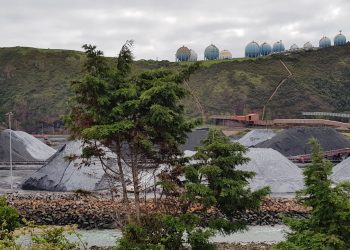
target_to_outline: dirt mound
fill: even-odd
[[[337,164],[333,169],[333,173],[331,176],[332,180],[336,182],[349,181],[350,181],[350,157]]]
[[[244,135],[243,137],[238,140],[239,143],[247,147],[255,146],[257,144],[263,142],[272,138],[276,135],[275,134],[271,129],[257,129],[253,130]]]
[[[45,161],[57,151],[47,145],[31,135],[25,132],[21,131],[12,131],[12,140],[11,138],[12,146],[12,157],[13,161]],[[0,133],[0,162],[6,162],[10,160],[9,146],[10,130],[6,129]]]
[[[246,156],[250,158],[250,161],[243,165],[237,166],[237,169],[248,171],[252,171],[256,173],[256,175],[250,182],[250,187],[254,190],[268,186],[270,187],[272,193],[293,193],[303,188],[304,185],[302,172],[295,164],[290,161],[284,156],[275,150],[268,148],[267,149],[261,148],[250,148]]]
[[[345,138],[342,134],[338,133],[335,129],[323,127],[308,128],[306,127],[300,127],[294,128],[286,129],[279,133],[271,139],[264,142],[260,143],[255,146],[257,148],[271,148],[276,150],[286,156],[292,156],[304,154],[309,154],[311,151],[310,145],[308,143],[309,139],[313,137],[317,139],[325,151],[330,150],[350,147],[350,141]]]

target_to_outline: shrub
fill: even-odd
[[[206,230],[199,227],[199,221],[196,215],[190,214],[173,215],[158,214],[154,215],[150,215],[142,217],[141,224],[140,226],[136,224],[130,224],[125,227],[123,231],[123,237],[117,242],[117,250],[128,250],[132,249],[137,250],[160,250],[167,249],[176,250],[187,249],[186,246],[191,246],[191,249],[196,250],[205,249],[210,250],[215,249],[214,245],[209,242],[209,238],[213,235],[213,231],[209,229]]]
[[[19,227],[20,223],[18,222],[20,221],[18,211],[14,208],[9,206],[7,202],[5,197],[0,197],[0,239],[4,239],[5,238],[7,233],[14,231],[15,229]]]
[[[31,239],[32,239],[33,245],[32,244],[32,249],[42,249],[42,250],[46,249],[55,250],[55,249],[60,250],[67,250],[76,249],[79,245],[79,243],[75,242],[70,242],[66,237],[67,234],[74,234],[80,238],[80,236],[76,233],[74,228],[70,227],[50,227],[42,226],[44,227],[40,227],[43,231],[41,234],[33,235]]]

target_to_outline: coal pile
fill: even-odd
[[[208,128],[197,128],[186,134],[187,136],[187,138],[185,144],[180,145],[180,150],[184,152],[186,150],[193,151],[197,148],[195,147],[201,146],[201,141],[205,140],[207,138],[209,130]]]
[[[12,160],[15,161],[27,162],[32,161],[45,161],[54,154],[55,154],[56,150],[55,150],[39,140],[31,135],[25,132],[21,131],[12,131],[12,140],[11,138],[12,146]],[[0,162],[8,162],[10,159],[10,151],[9,146],[10,134],[10,130],[6,129],[0,133]]]
[[[89,191],[105,189],[108,188],[109,179],[104,170],[100,159],[96,158],[91,159],[88,165],[84,165],[83,160],[79,157],[82,153],[83,144],[79,141],[71,141],[54,154],[47,163],[37,171],[23,183],[22,188],[28,190],[68,191],[72,191],[80,189]],[[103,160],[106,165],[112,168],[116,168],[116,156],[111,152],[106,154]]]
[[[271,129],[256,129],[254,130],[253,130],[244,135],[243,137],[238,140],[239,143],[247,147],[251,147],[254,146],[259,143],[263,142],[272,138],[276,135],[275,134]]]
[[[350,157],[337,164],[333,169],[333,174],[331,175],[331,179],[336,182],[349,181],[350,181]]]
[[[237,165],[237,169],[247,171],[251,171],[256,173],[256,175],[250,182],[250,187],[255,190],[268,186],[270,187],[272,193],[277,194],[293,193],[303,188],[304,186],[302,171],[293,163],[284,156],[277,151],[269,148],[250,148],[246,156],[250,158],[250,161],[248,163],[238,166]]]
[[[294,128],[286,129],[279,133],[271,139],[258,144],[254,147],[261,148],[270,148],[274,149],[278,151],[285,156],[294,156],[303,154],[307,154],[311,153],[311,148],[308,143],[309,139],[313,137],[317,139],[325,151],[344,148],[350,147],[350,141],[346,139],[343,135],[339,133],[333,128],[319,127],[310,128],[306,127],[300,127]]]

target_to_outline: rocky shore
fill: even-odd
[[[34,193],[26,194],[16,193],[6,195],[8,202],[16,208],[22,217],[30,221],[33,221],[38,224],[51,225],[61,225],[76,224],[81,228],[89,229],[96,228],[102,229],[105,228],[118,228],[121,221],[126,218],[126,212],[121,202],[114,201],[105,196],[99,195],[82,195],[71,193]],[[237,213],[233,219],[242,220],[246,221],[250,225],[274,225],[282,223],[281,216],[285,215],[289,216],[298,217],[306,216],[309,210],[300,204],[295,199],[281,198],[267,198],[259,211],[249,211],[242,213]],[[151,206],[149,203],[144,206]]]

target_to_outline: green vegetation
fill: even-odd
[[[178,148],[178,144],[185,143],[186,133],[192,130],[194,123],[185,119],[184,107],[178,102],[185,97],[186,91],[182,86],[182,82],[199,66],[195,64],[181,71],[163,69],[159,70],[145,71],[136,75],[132,75],[133,57],[131,49],[133,41],[129,41],[122,48],[118,56],[117,63],[110,68],[102,52],[96,49],[96,46],[84,45],[87,60],[84,66],[86,73],[81,81],[75,81],[71,84],[75,94],[72,100],[71,109],[66,120],[72,134],[77,139],[85,141],[85,147],[82,155],[88,159],[92,156],[101,157],[106,152],[99,147],[103,145],[112,148],[118,159],[118,172],[106,166],[106,173],[122,183],[124,203],[129,206],[126,183],[125,171],[130,169],[132,173],[133,189],[137,222],[140,222],[140,170],[145,167],[145,160],[148,167],[158,168],[162,164],[173,164],[181,153]],[[121,148],[125,147],[129,149],[127,153]],[[131,207],[127,207],[127,211],[131,211]]]
[[[238,143],[232,143],[220,130],[210,129],[207,139],[203,141],[203,146],[198,147],[197,152],[192,159],[196,161],[196,163],[184,167],[184,171],[187,182],[185,187],[187,191],[182,197],[186,204],[185,211],[193,204],[197,203],[202,204],[204,209],[212,207],[216,207],[225,215],[229,217],[238,211],[255,210],[259,208],[263,197],[269,193],[269,188],[265,188],[252,192],[248,181],[254,177],[256,173],[246,171],[236,170],[235,166],[244,164],[250,160],[245,155],[247,149]],[[232,223],[233,228],[227,228],[229,233],[242,229],[241,222],[238,222],[236,229]]]
[[[81,236],[75,232],[76,227],[56,227],[38,226],[23,220],[22,227],[20,230],[20,219],[17,210],[9,205],[4,197],[0,197],[0,203],[0,249],[29,250],[67,250],[76,249],[80,245],[85,248],[84,242],[77,242],[73,243],[68,241],[66,237],[67,234],[75,234],[79,240]],[[31,244],[25,246],[16,242],[16,239],[23,235],[30,236]],[[15,234],[15,229],[18,232]],[[23,227],[24,224],[27,227]]]
[[[18,212],[13,207],[9,206],[5,198],[0,196],[0,240],[5,239],[8,233],[13,231],[20,226],[20,221]]]
[[[300,116],[302,111],[320,111],[341,112],[350,111],[350,74],[348,69],[350,64],[350,44],[313,51],[305,51],[295,52],[285,55],[273,55],[268,57],[255,59],[237,59],[218,61],[204,61],[200,70],[194,73],[188,82],[192,92],[198,97],[206,114],[242,114],[250,112],[261,111],[263,106],[271,95],[280,81],[288,75],[279,60],[283,60],[293,73],[293,77],[282,86],[267,107],[267,117],[275,118]],[[10,110],[14,110],[16,118],[25,129],[32,131],[40,131],[42,124],[50,124],[67,112],[67,102],[72,93],[69,82],[73,79],[79,80],[83,74],[83,66],[86,59],[84,53],[75,51],[39,49],[15,47],[16,48],[0,48],[0,122],[5,120],[4,114]],[[146,70],[180,68],[194,63],[174,63],[166,61],[138,60],[131,68],[136,75]],[[185,100],[186,112],[192,116],[198,116],[200,113],[191,95]],[[108,64],[116,64],[116,59],[108,58]]]
[[[287,218],[285,222],[290,227],[291,232],[287,234],[287,241],[277,245],[277,249],[293,250],[322,249],[328,249],[341,250],[350,249],[350,182],[341,183],[333,187],[330,178],[332,171],[332,163],[324,159],[321,147],[315,139],[310,140],[312,147],[312,163],[307,166],[304,171],[305,181],[306,188],[299,193],[299,200],[307,206],[312,208],[311,212],[308,218],[302,219],[295,219]]]
[[[167,196],[179,198],[179,211],[167,214],[146,214],[139,224],[132,223],[126,226],[123,232],[123,237],[119,240],[117,249],[123,250],[130,249],[140,250],[163,249],[170,249],[174,250],[187,249],[185,245],[190,245],[192,250],[209,249],[217,249],[209,240],[216,232],[227,234],[246,229],[244,221],[231,221],[231,216],[238,211],[255,210],[259,208],[263,197],[269,193],[269,189],[265,188],[252,192],[249,187],[248,180],[254,176],[253,172],[236,170],[235,166],[246,162],[250,159],[244,157],[247,148],[237,143],[230,143],[229,139],[218,130],[211,129],[207,138],[194,156],[190,160],[195,163],[182,165],[180,171],[170,175],[163,174],[161,183],[167,190]],[[179,178],[183,173],[186,179],[184,186]]]

